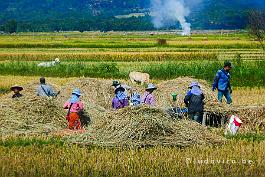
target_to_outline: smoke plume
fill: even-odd
[[[190,35],[191,31],[191,24],[186,21],[186,17],[188,16],[190,12],[189,8],[185,6],[184,0],[151,0],[151,6],[153,17],[152,21],[154,25],[155,28],[161,28],[168,25],[169,24],[175,23],[178,21],[180,24],[183,31],[182,34],[185,35]]]

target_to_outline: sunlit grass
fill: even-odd
[[[265,164],[264,161],[265,157],[264,150],[264,141],[256,141],[234,140],[222,146],[213,147],[209,146],[197,147],[193,147],[181,149],[173,147],[133,148],[125,149],[115,149],[95,147],[85,147],[73,145],[63,145],[54,141],[47,144],[48,141],[38,140],[33,141],[28,141],[20,146],[15,143],[11,146],[0,145],[0,154],[1,158],[0,165],[2,176],[217,176],[263,176]]]

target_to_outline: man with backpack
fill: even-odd
[[[198,123],[202,123],[203,114],[204,110],[204,101],[203,101],[205,97],[198,83],[196,82],[192,82],[189,88],[190,89],[187,93],[185,97],[184,102],[188,108],[188,113],[190,118],[193,120],[197,121]]]
[[[231,104],[232,102],[231,93],[232,95],[232,90],[230,82],[230,77],[231,79],[230,72],[231,68],[232,70],[232,65],[230,62],[226,61],[224,64],[224,68],[218,71],[215,77],[214,82],[212,86],[212,91],[218,90],[218,99],[219,103],[222,103],[222,99],[224,95],[226,99],[227,100],[227,104]]]

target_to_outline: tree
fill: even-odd
[[[263,12],[259,11],[251,11],[250,13],[249,11],[248,20],[249,32],[250,36],[252,36],[256,41],[257,39],[263,49],[264,51],[265,49],[264,44],[263,44],[265,36],[265,16]]]
[[[7,21],[3,26],[4,32],[9,33],[15,33],[17,30],[17,24],[16,20],[9,20],[11,21]]]

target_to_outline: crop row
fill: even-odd
[[[265,55],[261,53],[230,53],[222,52],[224,53],[206,52],[169,52],[147,52],[149,53],[143,52],[142,53],[136,52],[113,52],[81,53],[45,53],[41,52],[37,53],[32,53],[26,52],[28,53],[0,53],[0,61],[44,61],[51,60],[55,58],[59,58],[65,61],[125,61],[123,62],[130,61],[147,61],[145,62],[154,61],[165,61],[188,60],[201,60],[234,59],[239,57],[243,60],[260,60],[265,59]]]
[[[36,76],[65,77],[79,77],[81,76],[97,78],[120,78],[127,79],[130,71],[136,70],[149,73],[153,79],[161,80],[165,80],[183,76],[188,76],[206,80],[212,82],[217,70],[222,68],[223,62],[211,61],[177,61],[173,62],[156,62],[148,63],[150,62],[128,63],[120,63],[108,62],[82,63],[78,62],[64,63],[52,68],[38,68],[35,63],[29,62],[8,62],[0,63],[0,75],[11,75],[32,76]],[[254,87],[265,86],[265,61],[249,61],[247,62],[238,60],[234,62],[234,68],[232,74],[232,82],[233,86],[240,86]]]
[[[192,48],[211,49],[259,49],[260,47],[258,43],[247,42],[245,43],[236,43],[238,42],[232,43],[225,43],[220,42],[216,43],[213,42],[209,43],[200,42],[182,43],[181,42],[169,44],[162,46],[158,45],[154,40],[153,42],[143,43],[145,42],[131,43],[124,43],[126,42],[121,43],[117,42],[109,43],[84,43],[80,42],[74,43],[61,43],[63,42],[53,43],[0,43],[0,48],[148,48],[157,47],[178,48]]]
[[[175,147],[164,147],[142,148],[112,149],[96,147],[86,147],[69,145],[65,145],[59,140],[41,140],[9,142],[1,142],[0,151],[1,160],[0,162],[1,176],[82,176],[86,177],[93,176],[182,176],[214,176],[218,173],[218,176],[264,176],[265,163],[264,162],[264,141],[254,141],[234,140],[218,147],[203,146],[203,148],[193,147],[182,149]]]
[[[187,60],[216,60],[217,58],[217,54],[213,53],[202,53],[204,52],[196,53],[189,53],[185,52],[179,53],[155,53],[157,52],[151,53],[110,53],[106,52],[108,53],[74,53],[70,54],[66,53],[62,53],[32,54],[28,53],[20,54],[15,54],[17,53],[12,54],[8,53],[9,54],[0,54],[0,61],[34,61],[49,60],[53,59],[57,57],[61,59],[61,60],[70,61],[148,61],[164,61]]]

